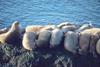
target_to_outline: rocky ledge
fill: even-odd
[[[13,46],[9,44],[2,44],[4,45],[0,45],[0,67],[100,67],[100,57],[98,56],[99,57],[94,57],[90,54],[86,55],[75,55],[71,53],[66,51],[60,47],[59,47],[56,49],[50,49],[46,50],[48,49],[40,50],[30,51],[23,48],[22,46],[18,47]]]

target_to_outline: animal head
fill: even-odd
[[[13,22],[12,26],[18,27],[17,26],[20,24],[18,23],[20,22],[17,21]]]
[[[11,30],[14,30],[19,29],[19,23],[20,22],[16,21],[12,23]]]

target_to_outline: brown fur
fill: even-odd
[[[5,33],[8,31],[8,28],[2,28],[4,29],[0,29],[0,34]]]
[[[24,33],[24,34],[22,42],[23,47],[28,50],[33,50],[37,47],[35,45],[36,33],[34,32],[28,32]]]
[[[79,42],[79,48],[80,46],[79,52],[80,54],[85,55],[88,53],[89,46],[90,38],[90,34],[86,33],[80,33]]]
[[[100,38],[97,42],[96,47],[96,51],[100,56]]]
[[[78,28],[74,25],[71,25],[67,26],[63,26],[62,29],[65,29],[69,31],[74,31]]]
[[[89,50],[88,51],[95,56],[96,56],[96,44],[100,36],[100,29],[98,28],[90,28],[92,29],[87,29],[81,32],[84,33],[85,33],[89,34],[90,38],[89,43]],[[88,37],[88,36],[87,35],[87,37]]]
[[[96,44],[99,38],[99,36],[97,35],[91,35],[90,44],[90,50],[89,48],[91,55],[92,53],[94,57],[98,56],[96,54]]]
[[[3,43],[14,44],[12,45],[18,44],[16,45],[20,44],[21,38],[20,38],[19,25],[18,27],[19,23],[20,22],[14,22],[11,27],[8,31],[8,32],[1,34],[0,35],[0,42]]]
[[[26,28],[26,32],[37,32],[35,33],[39,32],[43,27],[44,29],[44,26],[38,25],[34,25],[32,26],[27,26]]]

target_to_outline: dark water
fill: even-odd
[[[2,28],[10,25],[12,22],[17,20],[20,21],[21,25],[24,27],[28,25],[37,24],[42,24],[42,25],[50,23],[57,24],[61,22],[66,21],[74,23],[80,24],[84,22],[92,22],[93,24],[100,25],[100,0],[0,0],[0,28]]]

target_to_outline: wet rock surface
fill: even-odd
[[[0,67],[100,67],[100,56],[96,57],[94,57],[90,54],[86,55],[83,55],[73,54],[63,49],[61,48],[63,47],[59,47],[55,49],[45,49],[41,50],[29,51],[23,48],[22,46],[18,47],[7,44],[3,44],[1,45],[0,43]]]

